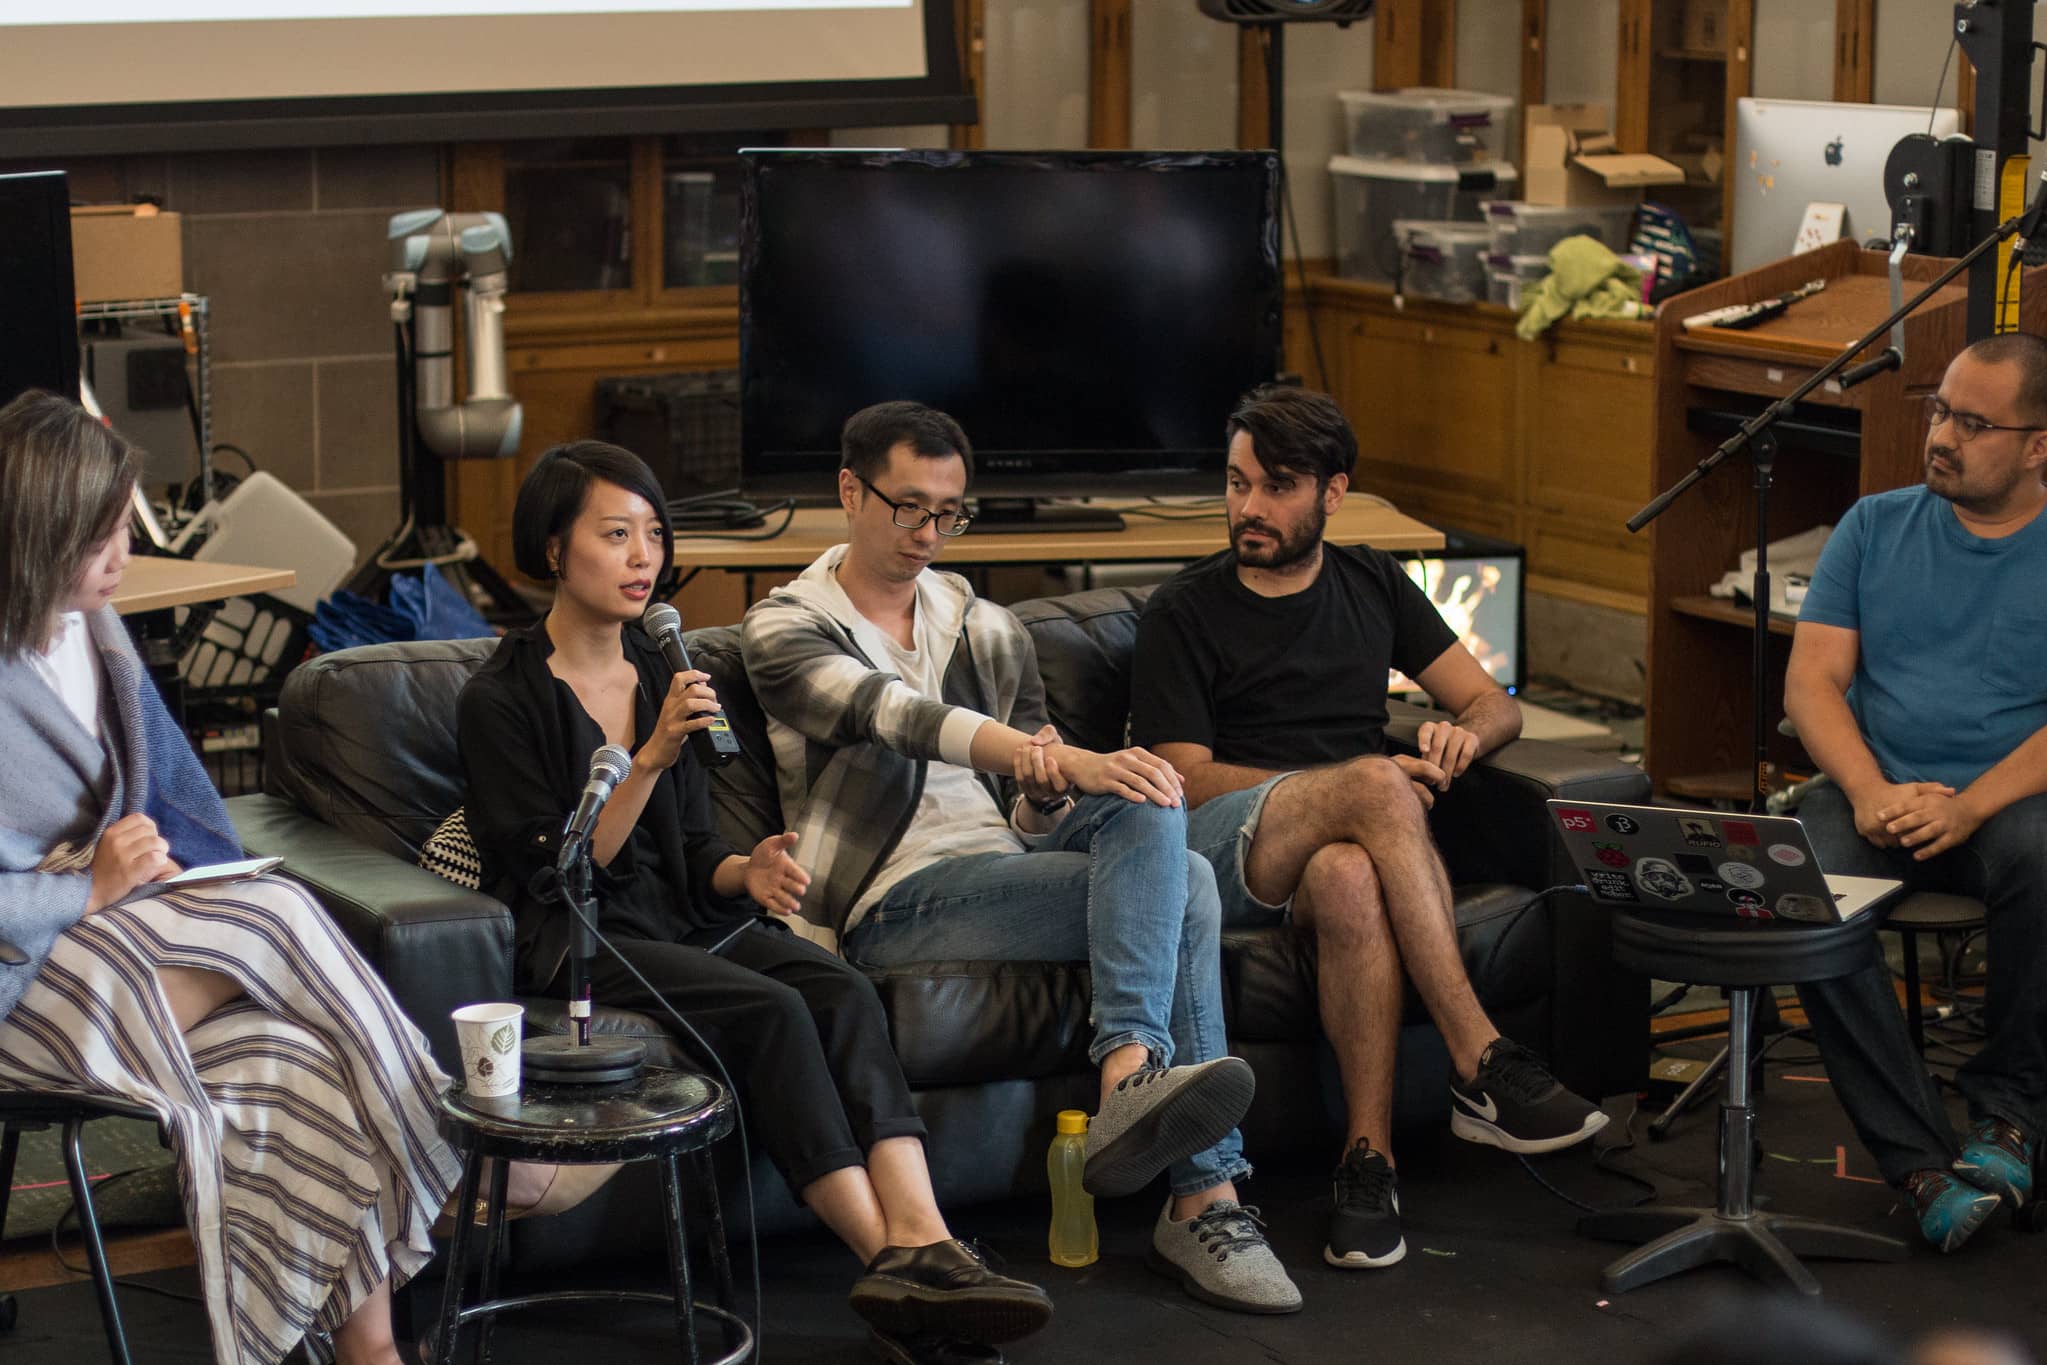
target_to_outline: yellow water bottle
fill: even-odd
[[[1063,1110],[1057,1115],[1055,1136],[1050,1148],[1047,1162],[1053,1209],[1048,1241],[1052,1263],[1072,1269],[1089,1265],[1098,1260],[1098,1244],[1092,1197],[1082,1186],[1088,1116],[1080,1110]]]

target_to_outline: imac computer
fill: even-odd
[[[1725,172],[1734,179],[1732,273],[1741,273],[1791,255],[1809,203],[1838,203],[1846,207],[1841,240],[1889,239],[1892,216],[1883,183],[1884,168],[1894,146],[1909,133],[1951,136],[1959,129],[1955,110],[1915,107],[1743,97],[1738,102],[1735,147]]]

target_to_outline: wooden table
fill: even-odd
[[[1226,547],[1228,535],[1220,501],[1195,505],[1104,500],[1100,505],[1126,513],[1126,526],[1120,531],[1045,530],[992,532],[974,528],[944,544],[938,568],[1191,561]],[[676,603],[691,626],[737,623],[750,603],[812,563],[823,551],[845,540],[845,514],[838,507],[798,508],[785,532],[766,541],[678,535],[673,554],[686,579]],[[1393,508],[1353,494],[1327,523],[1326,538],[1341,544],[1369,544],[1385,550],[1438,549],[1445,543],[1441,532]],[[768,528],[779,524],[784,512],[768,516]],[[1019,589],[1017,596],[1036,596],[1035,589]],[[995,600],[1017,600],[997,592]]]
[[[112,599],[117,612],[126,615],[293,587],[296,582],[296,571],[149,555],[132,558]]]

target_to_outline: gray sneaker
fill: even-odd
[[[1202,1064],[1165,1068],[1150,1064],[1120,1081],[1090,1122],[1086,1138],[1082,1186],[1094,1197],[1114,1197],[1135,1193],[1173,1163],[1213,1146],[1235,1127],[1249,1107],[1256,1083],[1250,1065],[1236,1057],[1222,1057]]]
[[[1223,1308],[1249,1313],[1280,1314],[1300,1311],[1303,1298],[1266,1241],[1256,1209],[1246,1209],[1233,1200],[1219,1200],[1185,1222],[1172,1222],[1170,1199],[1157,1220],[1146,1264],[1154,1271],[1178,1280],[1184,1290],[1196,1299]]]

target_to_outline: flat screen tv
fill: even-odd
[[[74,398],[79,394],[79,355],[67,175],[53,171],[0,175],[0,298],[6,301],[7,317],[0,325],[0,406],[28,388],[41,389]]]
[[[872,402],[909,397],[941,408],[960,420],[975,450],[977,497],[1041,498],[1096,493],[1215,492],[1221,484],[1226,416],[1241,393],[1275,376],[1280,344],[1282,283],[1278,228],[1279,162],[1272,153],[771,152],[746,153],[742,186],[741,303],[742,483],[749,493],[830,494],[844,419]]]

